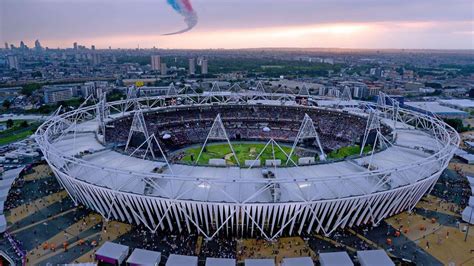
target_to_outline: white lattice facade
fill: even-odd
[[[144,225],[152,231],[166,230],[197,231],[206,237],[211,238],[218,234],[241,235],[259,235],[271,240],[285,233],[291,235],[314,232],[330,235],[335,229],[370,223],[377,224],[383,219],[402,211],[412,209],[422,196],[432,188],[452,157],[455,149],[459,143],[459,136],[452,128],[433,117],[398,108],[399,115],[393,115],[393,108],[380,108],[369,103],[360,102],[360,110],[352,111],[368,117],[367,105],[376,110],[383,123],[393,126],[397,136],[391,146],[380,152],[348,161],[328,162],[313,165],[275,168],[276,179],[261,179],[259,167],[246,169],[238,167],[217,168],[170,164],[131,157],[108,148],[103,142],[94,106],[83,107],[79,110],[52,117],[39,128],[35,137],[58,180],[65,188],[74,201],[98,212],[106,218]],[[265,104],[287,104],[294,101],[296,96],[287,94],[245,93],[226,93],[218,92],[204,95],[180,95],[182,105],[240,104],[261,101]],[[164,96],[135,99],[143,110],[151,111],[169,107],[169,102],[178,96]],[[130,104],[125,100],[106,104],[108,120],[134,115]],[[281,194],[278,200],[270,196],[276,189]],[[154,171],[158,166],[164,170],[160,173]],[[369,162],[372,167],[364,168]],[[315,104],[319,99],[311,99]]]

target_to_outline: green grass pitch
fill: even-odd
[[[201,165],[207,165],[210,159],[225,159],[228,164],[236,165],[235,159],[228,144],[208,144],[200,157],[198,164]],[[232,145],[241,166],[245,165],[245,160],[255,160],[266,144],[250,143],[233,143]],[[182,159],[183,162],[194,163],[191,159],[192,155],[195,161],[199,154],[201,147],[186,149],[185,155]],[[262,166],[267,159],[273,159],[272,148],[270,143],[260,157],[261,164]],[[274,148],[275,152],[275,158],[281,160],[283,165],[286,161],[287,157],[275,144]],[[286,146],[280,146],[288,155],[292,149]],[[296,155],[292,155],[292,159],[296,164],[298,159]]]

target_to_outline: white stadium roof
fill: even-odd
[[[183,198],[195,200],[218,201],[229,200],[229,196],[235,199],[245,199],[261,189],[253,183],[232,185],[220,181],[245,180],[262,180],[262,168],[217,167],[207,166],[193,166],[181,164],[171,164],[172,170],[165,168],[164,174],[180,176],[184,179],[177,178],[157,181],[164,190],[156,190],[151,193],[155,196],[165,196],[164,191],[172,191],[177,194],[189,191]],[[100,168],[85,172],[83,168],[71,168],[71,172],[77,174],[78,179],[101,186],[112,188],[121,187],[123,191],[142,193],[146,184],[143,180],[130,178],[128,172],[152,173],[155,168],[164,167],[166,163],[147,160],[126,155],[110,149],[106,149],[98,142],[94,132],[76,134],[76,139],[72,136],[65,136],[53,145],[61,152],[71,156],[86,151],[90,151],[94,153],[84,155],[82,159],[94,165],[116,169],[124,172],[124,174],[110,175],[99,175]],[[358,187],[343,179],[337,179],[331,178],[338,175],[343,176],[367,172],[363,164],[368,163],[368,157],[363,157],[358,159],[326,164],[321,164],[293,167],[284,167],[273,169],[277,178],[290,180],[297,179],[303,180],[299,183],[291,182],[281,184],[282,190],[281,201],[298,201],[302,198],[310,198],[313,193],[319,195],[319,199],[337,198],[360,194],[361,188],[373,186],[380,180],[376,179],[357,179]],[[407,129],[398,131],[396,145],[373,155],[372,164],[381,169],[392,168],[423,159],[431,155],[422,150],[435,150],[439,147],[425,132]],[[403,185],[413,181],[407,179],[404,175],[399,178],[393,178],[392,186]],[[270,194],[260,194],[253,202],[267,202],[272,199]],[[203,177],[217,181],[211,185],[206,183],[188,182],[190,180],[197,180]],[[321,185],[303,182],[304,177],[319,181]],[[393,172],[393,176],[399,175]]]
[[[253,233],[254,229],[269,239],[277,238],[287,227],[291,232],[314,231],[329,234],[340,227],[364,224],[369,222],[376,223],[387,216],[413,206],[438,178],[459,142],[459,135],[436,118],[401,108],[396,122],[391,120],[392,115],[388,109],[365,102],[360,104],[358,114],[366,117],[372,108],[385,117],[381,120],[386,126],[395,127],[389,146],[370,155],[337,161],[321,162],[317,164],[291,167],[269,167],[275,176],[267,179],[262,173],[263,168],[257,167],[251,168],[198,166],[163,162],[132,157],[103,142],[98,116],[94,115],[98,106],[89,106],[58,116],[53,117],[39,128],[35,137],[46,159],[75,202],[80,202],[106,217],[145,225],[151,231],[177,228],[191,232],[194,227],[207,237],[212,238],[227,224],[238,231]],[[128,100],[107,103],[111,114],[105,120],[127,116]],[[176,110],[174,106],[154,105],[169,96],[139,99],[143,108],[152,111],[159,109]],[[201,105],[206,108],[220,99],[198,95],[184,96],[186,104]],[[241,102],[256,99],[253,95],[233,94],[223,98],[219,105],[231,100]],[[266,99],[295,100],[295,95],[257,94]],[[309,106],[304,108],[312,109],[320,107]],[[301,222],[295,222],[299,214]],[[76,120],[78,115],[82,115],[82,119]],[[258,265],[269,262],[264,260]]]
[[[458,108],[463,109],[470,108],[474,108],[474,101],[470,99],[450,99],[448,100],[439,100],[440,103]]]
[[[433,113],[439,115],[459,115],[463,116],[467,115],[467,113],[463,111],[446,106],[442,105],[438,102],[405,102],[404,105],[411,107],[417,110],[429,113]]]

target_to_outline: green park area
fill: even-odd
[[[0,122],[0,124],[4,124],[8,127],[6,130],[0,132],[0,146],[6,145],[26,138],[32,135],[40,124],[38,122],[34,122],[23,120],[9,120],[4,122]]]

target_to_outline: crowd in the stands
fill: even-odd
[[[366,118],[343,112],[312,108],[304,108],[300,106],[236,105],[217,105],[215,106],[176,107],[152,113],[144,113],[144,118],[149,135],[155,134],[165,149],[172,150],[184,147],[191,144],[202,144],[205,140],[217,115],[220,114],[226,133],[230,140],[250,140],[267,141],[271,139],[281,142],[293,142],[297,135],[305,115],[308,114],[312,119],[324,150],[330,151],[356,143],[363,136],[366,126]],[[113,143],[125,143],[128,138],[133,116],[112,121],[108,124],[106,132],[107,141]],[[139,138],[133,144],[138,147],[145,139],[138,133],[133,135]]]

